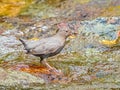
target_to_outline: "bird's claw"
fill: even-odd
[[[63,74],[61,70],[57,70],[56,68],[52,68],[48,70],[52,73],[54,73],[59,75]]]

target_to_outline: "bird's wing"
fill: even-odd
[[[40,42],[38,41],[31,41],[20,38],[19,40],[21,41],[24,46],[26,50],[29,50],[34,48],[40,44]]]
[[[43,43],[42,43],[38,46],[31,50],[31,53],[34,54],[46,54],[53,53],[63,46],[64,45],[60,42],[56,40],[57,41],[54,40],[50,40],[52,41],[47,41]]]
[[[36,41],[28,41],[27,43],[27,47],[30,51],[30,49],[34,49],[35,48],[41,44],[44,44],[44,42],[40,41],[42,42]]]

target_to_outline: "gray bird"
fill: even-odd
[[[70,30],[67,28],[61,28],[63,29],[59,29],[57,33],[51,37],[44,38],[36,41],[32,41],[21,39],[19,39],[22,43],[23,44],[25,49],[27,52],[28,53],[38,57],[40,57],[40,63],[41,63],[46,66],[46,67],[50,69],[55,69],[49,65],[46,61],[46,58],[53,56],[59,53],[60,53],[60,51],[64,48],[66,40],[67,37],[73,34],[77,34],[75,30]]]

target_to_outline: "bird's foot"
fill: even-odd
[[[62,71],[60,70],[55,69],[57,68],[51,68],[48,70],[52,73],[54,73],[58,75],[63,75]]]
[[[62,70],[58,70],[55,68],[50,66],[46,61],[47,60],[42,60],[42,64],[46,66],[47,69],[48,67],[49,72],[53,73],[57,75],[62,75],[64,74],[60,71]]]

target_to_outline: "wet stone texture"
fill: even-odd
[[[47,8],[42,13],[40,7],[34,7],[29,9],[27,13],[33,14],[38,17],[33,18],[26,15],[21,16],[14,18],[8,18],[6,17],[0,18],[0,90],[40,90],[74,90],[103,90],[113,90],[117,89],[119,90],[120,86],[120,47],[119,36],[118,32],[120,31],[120,18],[118,14],[116,17],[97,17],[101,12],[98,7],[107,6],[108,0],[93,0],[94,2],[90,1],[87,5],[73,5],[74,10],[70,7],[74,1],[70,0],[70,3],[64,2],[62,4],[66,4],[66,9],[60,5],[55,5],[61,9],[54,9],[48,5],[44,6]],[[60,72],[57,73],[49,70],[40,64],[39,58],[28,54],[27,56],[25,53],[24,48],[21,43],[18,39],[21,37],[30,40],[37,40],[55,34],[58,28],[57,25],[61,23],[65,23],[69,26],[63,28],[68,28],[71,30],[77,29],[78,33],[77,37],[73,39],[68,38],[67,43],[65,47],[60,54],[50,58],[48,58],[48,62]],[[112,2],[115,6],[119,5],[119,0],[112,0]],[[40,1],[46,1],[44,0],[36,0],[38,6],[39,6]],[[97,6],[95,9],[88,6]],[[102,40],[106,40],[107,42],[101,43]],[[59,27],[60,30],[64,27]],[[96,16],[97,18],[92,19]]]
[[[9,70],[5,70],[1,68],[0,71],[1,71],[0,76],[1,74],[0,85],[7,86],[14,86],[19,85],[17,86],[22,85],[23,87],[24,88],[29,87],[30,84],[38,83],[43,84],[44,82],[44,80],[42,78],[36,77],[28,73],[17,71]]]
[[[120,18],[118,17],[113,17],[109,21],[109,17],[100,17],[102,18],[97,18],[93,20],[85,21],[73,21],[67,22],[65,23],[69,23],[72,27],[77,28],[78,32],[79,33],[75,39],[67,39],[67,44],[60,54],[50,58],[48,58],[48,62],[57,69],[62,72],[60,72],[56,73],[49,70],[43,66],[39,63],[39,58],[35,57],[31,55],[26,55],[23,47],[18,39],[20,37],[22,37],[31,40],[31,39],[35,40],[45,37],[55,34],[55,32],[57,28],[57,26],[52,30],[53,29],[47,30],[50,28],[49,27],[45,25],[45,26],[42,24],[39,29],[39,23],[41,22],[33,24],[33,26],[24,27],[24,25],[20,28],[24,28],[26,29],[24,31],[9,30],[3,32],[0,36],[0,58],[1,62],[0,75],[0,82],[1,88],[8,88],[8,89],[12,88],[17,90],[19,88],[33,89],[37,90],[42,89],[59,89],[70,90],[74,88],[76,88],[76,90],[80,88],[86,89],[87,87],[96,88],[96,87],[103,88],[115,88],[113,87],[119,88],[120,80],[119,81],[120,76],[119,65],[120,67],[119,57],[120,59],[119,44],[117,47],[113,47],[111,48],[106,46],[99,42],[99,41],[104,40],[113,40],[117,38],[117,32],[119,31],[118,27],[120,26]],[[116,21],[112,21],[113,18]],[[70,26],[67,27],[71,28]]]

